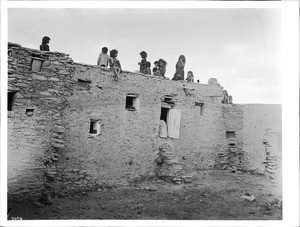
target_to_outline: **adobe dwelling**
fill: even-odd
[[[49,196],[61,196],[86,190],[93,190],[105,186],[109,187],[127,185],[135,181],[159,178],[179,184],[193,181],[193,177],[201,170],[218,169],[265,174],[273,178],[280,176],[281,150],[281,105],[239,105],[231,103],[216,79],[210,79],[208,84],[190,83],[124,71],[116,82],[113,78],[113,70],[91,65],[76,63],[66,54],[55,52],[43,52],[22,47],[18,44],[8,43],[8,199],[37,199],[42,194]]]

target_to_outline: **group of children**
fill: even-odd
[[[98,66],[107,67],[109,63],[110,68],[113,68],[115,72],[115,79],[117,80],[118,76],[122,71],[120,63],[118,59],[117,58],[118,52],[119,51],[115,50],[110,51],[110,56],[109,58],[107,53],[108,51],[107,47],[103,47],[101,52],[98,58],[97,63]],[[185,57],[184,55],[180,55],[178,61],[176,65],[176,71],[172,80],[184,80],[184,69],[186,61]],[[144,50],[140,53],[141,59],[142,57],[141,62],[137,62],[140,67],[140,72],[144,74],[148,74],[151,75],[151,64],[147,59],[147,54]],[[165,77],[167,62],[162,59],[158,59],[160,60],[154,62],[154,66],[155,66],[152,71],[154,76],[158,76]],[[193,73],[192,71],[188,71],[187,78],[186,77],[187,82],[194,82],[194,78]]]
[[[102,51],[98,57],[97,62],[97,64],[98,66],[107,67],[109,63],[109,65],[114,71],[114,79],[117,80],[118,80],[119,74],[123,72],[122,71],[121,65],[118,59],[117,60],[118,52],[118,51],[114,49],[110,51],[110,53],[109,58],[107,52],[108,52],[108,48],[103,46]]]
[[[109,57],[107,53],[109,48],[103,46],[102,51],[98,57],[97,61],[97,65],[102,67],[106,67],[109,65],[114,71],[114,80],[118,80],[119,75],[122,71],[121,64],[117,58],[118,54],[118,51],[114,49],[109,52]],[[176,66],[176,70],[174,76],[171,80],[184,80],[184,70],[186,59],[184,55],[180,55],[177,62]],[[152,71],[154,76],[158,76],[165,77],[167,63],[164,59],[160,59],[154,62],[154,67]],[[137,64],[140,65],[140,72],[146,74],[151,74],[151,63],[147,59],[147,54],[144,50],[140,54],[142,60]],[[46,36],[42,38],[42,43],[40,46],[40,51],[50,51],[49,47],[50,37]],[[186,80],[189,82],[194,82],[194,77],[192,71],[188,71]]]

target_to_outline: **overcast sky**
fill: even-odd
[[[235,103],[281,103],[280,52],[280,9],[49,9],[8,9],[8,41],[18,43],[25,47],[38,49],[43,36],[47,35],[51,38],[49,50],[67,53],[75,61],[95,65],[98,56],[103,46],[120,51],[118,57],[124,70],[134,71],[139,69],[138,63],[140,59],[139,53],[144,50],[148,53],[148,60],[152,65],[155,60],[162,58],[168,62],[166,76],[171,79],[174,75],[176,63],[180,54],[184,54],[187,60],[185,71],[193,71],[195,80],[199,79],[201,83],[206,84],[209,78],[213,77],[217,78],[219,82],[232,96]]]

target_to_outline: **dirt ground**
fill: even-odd
[[[19,217],[23,220],[58,219],[124,219],[141,220],[145,219],[178,220],[278,220],[282,219],[282,191],[281,183],[273,179],[263,176],[253,175],[245,173],[234,173],[216,170],[202,171],[197,175],[198,179],[188,184],[183,184],[177,185],[160,180],[148,181],[137,184],[131,187],[127,187],[107,189],[100,189],[94,192],[86,192],[73,197],[53,198],[53,204],[37,208],[31,204],[16,204],[10,203],[9,206],[12,207],[11,216],[13,218]]]

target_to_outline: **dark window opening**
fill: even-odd
[[[226,138],[236,138],[235,131],[226,131]]]
[[[34,113],[34,109],[26,109],[26,113],[28,116],[32,116]]]
[[[88,87],[90,85],[91,81],[84,80],[80,79],[78,79],[78,85],[82,86],[83,87]]]
[[[195,102],[195,106],[199,109],[199,112],[200,116],[203,116],[204,108],[204,103],[202,102]]]
[[[130,94],[126,96],[126,102],[125,109],[132,111],[134,111],[138,110],[138,102],[137,95],[133,94]]]
[[[92,134],[97,134],[97,121],[91,120],[90,123],[90,128],[89,133]]]
[[[162,107],[161,109],[161,113],[160,120],[162,120],[166,122],[167,124],[167,119],[169,108],[166,108]]]
[[[164,100],[164,102],[170,104],[174,104],[174,102],[171,97],[165,97]]]
[[[13,109],[14,98],[15,92],[8,92],[8,111],[12,111]]]

